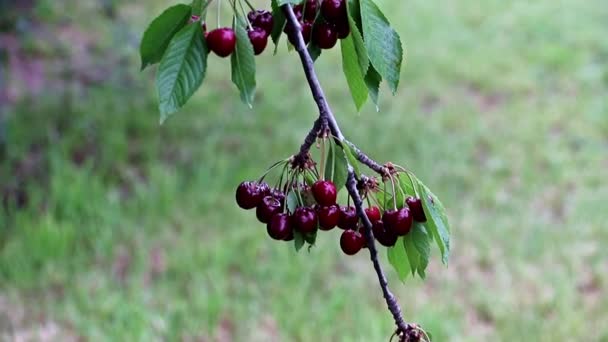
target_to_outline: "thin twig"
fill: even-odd
[[[326,100],[322,88],[314,70],[313,60],[308,52],[301,33],[301,28],[291,6],[287,4],[282,6],[288,25],[288,33],[299,55],[311,92],[319,110],[319,116],[301,147],[300,154],[307,154],[320,129],[328,127],[337,144],[341,145],[347,143],[333,114]],[[395,297],[390,290],[379,260],[372,229],[372,225],[364,210],[361,196],[357,188],[357,182],[353,167],[349,161],[348,166],[348,175],[346,187],[353,200],[358,215],[362,220],[371,260],[378,278],[385,300],[397,327],[397,331],[406,338],[415,331],[415,325],[406,323],[402,316],[401,310]],[[354,149],[358,160],[383,176],[387,174],[385,168],[364,154],[357,148],[350,144]]]

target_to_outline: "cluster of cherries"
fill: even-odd
[[[285,193],[278,189],[271,188],[264,182],[243,182],[236,188],[236,203],[243,209],[256,209],[256,215],[259,221],[267,225],[267,231],[271,238],[277,240],[290,241],[294,239],[294,231],[304,234],[314,233],[317,229],[328,231],[336,227],[343,229],[340,239],[340,245],[343,252],[348,255],[353,255],[368,245],[363,230],[363,226],[354,206],[340,206],[336,203],[337,197],[337,189],[331,181],[323,180],[318,180],[311,187],[305,186],[301,187],[301,192],[310,192],[316,204],[309,206],[299,206],[290,214],[285,207]],[[383,212],[376,206],[365,207],[365,212],[373,226],[373,233],[378,242],[387,247],[394,246],[398,238],[409,233],[414,221],[425,222],[426,218],[419,198],[409,197],[406,201],[407,206],[399,209],[388,209]]]
[[[318,0],[306,0],[302,3],[294,6],[294,13],[300,24],[302,35],[306,44],[311,41],[321,49],[330,49],[334,47],[338,39],[346,38],[350,32],[350,28],[348,20],[347,7],[346,0],[321,0],[319,12],[319,4]],[[290,39],[290,42],[295,45],[295,42]],[[285,33],[289,29],[286,26]]]

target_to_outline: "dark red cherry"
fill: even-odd
[[[309,233],[314,232],[317,228],[318,221],[317,216],[315,210],[309,207],[298,207],[293,215],[294,228],[303,233]]]
[[[305,44],[308,44],[310,42],[312,31],[312,24],[308,22],[300,22],[301,31],[304,41]],[[293,45],[296,45],[296,41],[292,39],[291,34],[289,34],[288,26],[286,25],[285,31],[288,35],[289,42]]]
[[[281,208],[282,206],[280,201],[276,198],[272,196],[265,196],[257,207],[256,210],[256,216],[260,222],[265,223],[269,223],[273,216],[281,212]]]
[[[343,39],[347,37],[350,33],[350,27],[348,21],[344,21],[346,22],[336,24],[335,26],[335,30],[337,34],[338,39]]]
[[[386,230],[383,221],[379,220],[373,224],[373,232],[376,239],[381,245],[388,247],[394,246],[398,238],[396,234]]]
[[[211,31],[207,34],[206,41],[209,49],[221,57],[226,57],[230,55],[235,49],[236,43],[236,36],[234,32],[231,28],[223,27],[225,28],[218,28]]]
[[[382,218],[386,230],[400,236],[406,235],[410,231],[413,222],[413,218],[408,208],[402,208],[398,210],[386,210]]]
[[[271,238],[278,240],[286,240],[290,235],[293,235],[291,218],[288,214],[282,213],[278,213],[273,216],[271,220],[267,225],[267,231]]]
[[[256,182],[243,182],[237,187],[236,194],[236,199],[237,203],[241,208],[246,209],[252,209],[256,207],[261,201],[264,195],[262,192],[262,187]]]
[[[255,28],[260,28],[265,32],[267,36],[270,35],[273,29],[274,21],[272,14],[268,11],[264,10],[257,10],[253,11],[250,11],[247,16],[251,25]]]
[[[345,205],[340,208],[340,215],[338,225],[339,228],[346,229],[356,229],[359,219],[357,215],[356,210],[353,206],[346,207]]]
[[[333,24],[346,21],[347,19],[347,11],[346,0],[323,0],[321,4],[321,13],[325,19],[329,22]]]
[[[371,206],[373,207],[366,208],[365,211],[366,214],[372,224],[377,221],[380,220],[381,220],[381,213],[378,207],[376,206]]]
[[[316,202],[322,206],[328,206],[336,204],[337,195],[337,191],[336,187],[333,182],[325,180],[319,180],[313,184],[312,188],[312,192]]]
[[[316,25],[313,29],[313,42],[322,49],[330,49],[334,47],[338,39],[337,34],[333,26],[325,22],[321,22]]]
[[[317,208],[317,213],[319,224],[321,230],[330,230],[334,228],[338,224],[340,217],[340,208],[336,205],[329,206],[325,206]]]
[[[248,35],[253,47],[254,53],[255,55],[259,55],[263,52],[267,45],[268,40],[268,36],[262,28],[255,28],[252,30],[248,31]]]
[[[317,12],[319,8],[319,4],[318,4],[317,0],[307,0],[305,9],[303,4],[299,4],[293,7],[294,14],[299,21],[302,21],[302,17],[304,17],[304,21],[312,22],[315,20]],[[304,16],[301,15],[304,14]]]
[[[423,210],[422,203],[420,198],[412,197],[411,196],[406,199],[406,202],[410,210],[414,220],[418,222],[426,222],[426,217]]]
[[[358,232],[354,230],[346,230],[341,234],[340,241],[340,245],[343,252],[348,255],[353,255],[363,248],[365,242],[363,236]]]

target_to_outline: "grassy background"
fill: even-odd
[[[29,199],[25,208],[0,212],[0,340],[11,340],[222,341],[387,341],[393,328],[366,253],[347,258],[338,250],[338,231],[322,234],[312,252],[294,253],[292,246],[271,241],[252,213],[237,209],[233,192],[240,180],[255,178],[270,164],[295,152],[317,114],[295,54],[265,54],[257,59],[259,91],[253,111],[240,103],[229,79],[229,61],[211,57],[206,83],[184,110],[159,127],[151,71],[138,73],[137,40],[145,24],[167,4],[160,1],[121,5],[115,24],[100,16],[95,2],[41,1],[35,11],[49,23],[49,30],[59,30],[69,23],[80,35],[94,35],[97,58],[84,65],[88,71],[114,58],[122,62],[102,73],[108,78],[91,85],[70,81],[59,91],[53,86],[4,108],[6,147],[0,163],[0,186],[25,190]],[[339,50],[324,53],[316,65],[331,104],[346,135],[378,160],[390,160],[410,167],[443,199],[452,222],[453,248],[450,268],[441,267],[435,249],[427,281],[411,280],[401,285],[382,257],[406,318],[421,324],[439,341],[608,341],[608,230],[606,226],[608,195],[608,8],[602,0],[474,1],[383,1],[378,1],[406,44],[407,58],[399,91],[393,98],[384,87],[379,112],[370,104],[356,114],[339,66]],[[54,40],[45,40],[25,32],[20,37],[36,55],[76,54],[80,51],[68,36],[62,51]]]

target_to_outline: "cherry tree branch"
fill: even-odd
[[[319,116],[301,147],[299,155],[307,154],[318,133],[327,126],[339,145],[347,143],[325,97],[324,93],[314,70],[313,61],[307,49],[301,33],[301,27],[290,4],[281,6],[287,20],[289,35],[300,57],[303,68],[314,99],[319,109]],[[346,187],[354,203],[358,215],[362,220],[371,260],[378,278],[385,300],[397,327],[396,333],[401,341],[416,341],[420,340],[417,325],[406,323],[402,316],[401,310],[395,297],[389,289],[387,279],[380,264],[373,234],[372,225],[363,208],[363,202],[357,186],[356,178],[353,167],[349,161],[348,166],[348,175]],[[384,177],[388,170],[370,158],[355,147],[356,156],[359,161]]]

